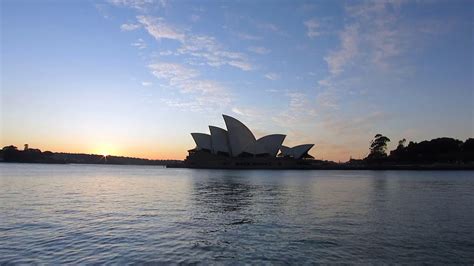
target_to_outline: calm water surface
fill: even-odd
[[[191,263],[196,262],[251,262],[302,263],[306,262],[393,263],[474,263],[474,171],[249,171],[170,169],[148,166],[42,165],[0,163],[0,262],[36,263],[165,262]]]

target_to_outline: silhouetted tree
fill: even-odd
[[[6,151],[16,151],[18,150],[16,146],[12,145],[8,146],[6,146],[1,150]]]
[[[15,161],[20,159],[21,155],[20,151],[18,151],[17,147],[12,145],[8,146],[5,146],[2,150],[2,154],[3,160],[7,162],[11,161]]]
[[[470,138],[466,140],[462,146],[463,160],[465,162],[474,162],[474,138]]]
[[[464,152],[474,152],[474,138],[470,138],[466,140],[463,145],[463,148],[462,148]]]
[[[378,160],[387,157],[386,151],[387,145],[387,143],[391,141],[388,137],[384,136],[381,134],[376,134],[374,138],[371,142],[370,148],[370,152],[367,158],[369,160]]]
[[[390,154],[390,158],[393,160],[398,160],[402,155],[405,149],[405,147],[406,139],[404,138],[400,140],[399,139],[398,144],[396,149],[391,151]]]
[[[406,140],[404,137],[401,141],[400,139],[398,143],[397,149],[401,149],[400,150],[404,148],[405,146]]]

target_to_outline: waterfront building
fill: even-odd
[[[315,144],[303,144],[292,147],[282,146],[287,135],[279,134],[275,134],[267,135],[257,139],[249,128],[244,124],[238,120],[228,115],[223,115],[224,120],[227,130],[214,126],[209,126],[210,134],[204,133],[191,133],[197,147],[190,150],[185,162],[188,167],[199,168],[291,168],[298,168],[297,165],[308,165],[308,159],[314,159],[308,152]]]

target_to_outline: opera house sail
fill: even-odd
[[[204,133],[191,133],[192,138],[195,140],[196,147],[188,151],[189,153],[185,161],[186,166],[192,168],[205,168],[248,169],[265,168],[263,169],[293,168],[297,169],[306,167],[311,164],[313,157],[307,153],[315,144],[304,144],[295,146],[291,148],[283,145],[286,135],[280,134],[271,134],[257,139],[249,128],[244,124],[238,120],[228,115],[223,115],[226,129],[214,126],[209,126],[210,134]]]

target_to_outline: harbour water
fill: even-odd
[[[2,163],[0,167],[0,262],[29,263],[115,263],[166,262],[189,263],[199,262],[308,263],[346,262],[351,263],[474,263],[474,171],[296,171],[167,169],[155,166],[50,165]]]

